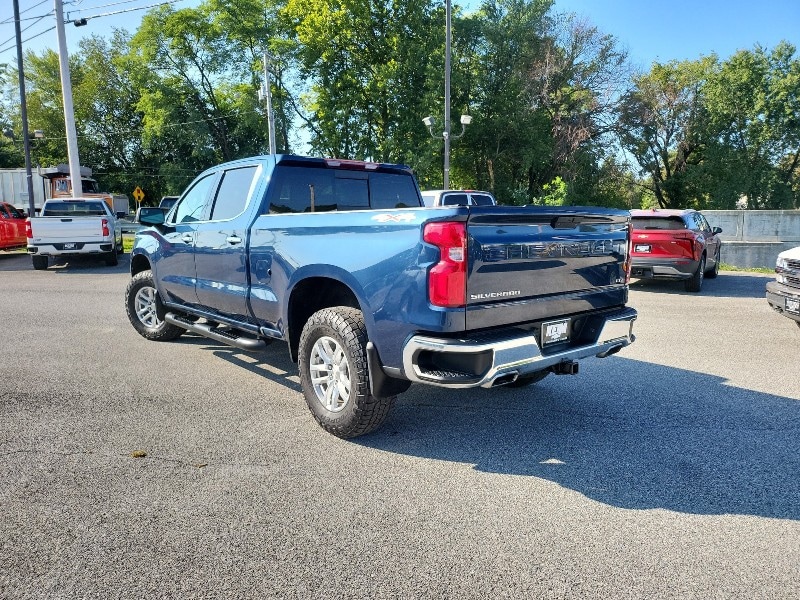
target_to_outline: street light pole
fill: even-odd
[[[263,55],[264,73],[264,94],[266,99],[268,122],[269,148],[269,152],[274,155],[276,152],[275,127],[271,93],[270,76],[270,55],[266,50]]]
[[[450,160],[450,134],[451,130],[450,117],[450,90],[451,56],[451,21],[452,15],[451,4],[451,0],[446,0],[446,37],[445,60],[445,103],[444,126],[443,139],[444,137],[444,152],[443,189],[449,190]]]
[[[62,0],[54,0],[56,27],[59,49],[59,60],[64,110],[68,157],[72,186],[72,198],[79,198],[83,192],[75,122],[70,73],[68,59],[68,54],[65,36]]]
[[[461,132],[457,135],[452,135],[451,125],[450,96],[451,46],[451,21],[452,17],[451,0],[446,0],[446,41],[445,64],[445,99],[444,130],[441,136],[444,141],[444,158],[443,181],[443,189],[447,190],[450,189],[450,147],[452,139],[457,139],[463,136],[467,125],[471,123],[472,117],[467,114],[462,114],[460,119],[461,127]],[[431,136],[435,138],[440,137],[433,134],[433,127],[434,119],[430,116],[423,118],[423,122],[429,130]]]
[[[35,213],[35,206],[32,179],[30,148],[30,142],[28,134],[28,127],[26,97],[23,66],[22,45],[20,25],[20,21],[19,0],[13,0],[13,4],[15,28],[17,56],[21,106],[22,131],[24,147],[26,178],[28,197],[28,213],[32,218]]]

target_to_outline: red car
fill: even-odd
[[[719,227],[712,228],[702,214],[695,210],[652,210],[631,210],[633,230],[632,235],[632,264],[631,277],[636,278],[649,278],[683,280],[687,291],[700,292],[704,277],[715,278],[719,272],[721,242],[719,236],[722,231]]]
[[[0,249],[5,249],[25,246],[27,242],[26,233],[26,218],[23,212],[18,210],[11,204],[0,202]]]

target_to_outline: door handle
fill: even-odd
[[[240,244],[243,240],[239,237],[234,235],[227,237],[227,242],[232,245]]]
[[[193,242],[193,234],[189,233],[187,233],[182,236],[182,241],[188,244],[194,243]]]

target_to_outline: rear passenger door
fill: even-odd
[[[247,209],[254,194],[260,167],[254,164],[232,167],[221,172],[216,188],[209,199],[210,207],[207,220],[196,225],[194,246],[197,296],[200,306],[207,310],[231,316],[244,322],[249,319],[248,302],[249,276],[247,254],[250,213]]]

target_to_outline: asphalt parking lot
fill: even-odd
[[[771,311],[763,297],[768,275],[723,272],[697,295],[667,283],[633,282],[630,302],[639,312],[636,343],[614,357],[583,361],[579,376],[551,376],[529,389],[450,391],[416,385],[400,398],[386,425],[377,433],[352,441],[338,440],[318,427],[305,406],[294,367],[282,343],[253,356],[191,335],[169,343],[148,342],[135,333],[124,314],[123,293],[127,280],[128,256],[115,268],[87,260],[33,272],[28,256],[0,253],[0,292],[4,316],[0,330],[0,598],[798,598],[800,588],[800,327]]]

